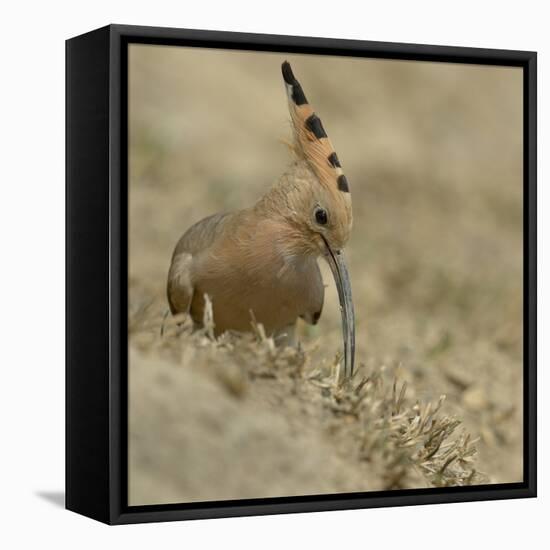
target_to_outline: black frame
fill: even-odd
[[[110,524],[240,516],[531,497],[536,496],[536,268],[537,59],[536,52],[423,45],[115,25],[111,25],[66,41],[66,508]],[[127,138],[127,52],[129,43],[139,43],[393,59],[515,66],[523,68],[524,120],[524,482],[494,485],[258,499],[169,505],[127,506]]]

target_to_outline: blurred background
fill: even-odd
[[[473,437],[479,437],[478,467],[494,483],[522,481],[522,238],[522,71],[516,68],[291,55],[143,45],[131,45],[129,56],[129,266],[130,316],[146,311],[156,331],[166,307],[165,284],[172,251],[181,234],[193,223],[214,212],[252,205],[284,171],[291,157],[281,141],[290,138],[290,126],[280,64],[288,59],[335,147],[351,186],[355,226],[346,252],[352,283],[357,325],[357,361],[398,371],[414,390],[415,398],[430,400],[446,394],[446,411],[459,417]],[[269,485],[269,464],[250,486],[237,476],[228,488],[215,474],[226,471],[227,462],[214,463],[201,475],[197,469],[207,454],[235,453],[246,464],[247,438],[272,424],[274,436],[262,448],[266,457],[280,451],[300,462],[309,449],[317,449],[315,464],[301,465],[307,471],[334,465],[323,435],[280,448],[286,432],[272,410],[261,425],[247,426],[245,419],[259,410],[249,403],[246,415],[235,405],[222,407],[222,398],[188,372],[168,376],[157,363],[170,361],[157,350],[130,334],[130,504],[286,495],[292,491],[329,492],[337,485],[315,476],[301,487],[286,469],[287,484]],[[324,311],[317,327],[299,326],[300,339],[315,346],[311,353],[315,361],[331,360],[342,346],[337,295],[328,269],[321,265],[327,287]],[[233,420],[231,435],[225,425],[216,426],[219,437],[212,448],[207,423],[192,417],[199,406],[212,425],[223,415]],[[193,426],[194,439],[183,433],[186,421]],[[181,441],[187,450],[196,443],[196,451],[181,454]],[[361,489],[377,488],[373,479]],[[251,463],[260,449],[251,447]],[[182,412],[182,399],[191,405]]]

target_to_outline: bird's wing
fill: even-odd
[[[195,255],[208,249],[222,232],[224,227],[229,219],[233,217],[233,213],[224,212],[212,215],[202,219],[189,228],[180,239],[176,246],[174,253],[174,257],[179,254],[184,253],[188,253]]]
[[[178,242],[173,254],[168,276],[167,291],[167,296],[172,314],[185,313],[189,312],[193,296],[194,287],[193,278],[193,264],[199,254],[208,250],[218,236],[223,231],[223,227],[232,214],[228,213],[218,213],[201,220],[188,229]]]
[[[174,315],[181,313],[188,313],[192,301],[193,293],[193,286],[191,277],[193,257],[190,253],[183,252],[173,256],[168,276],[167,291],[167,296],[171,312]]]

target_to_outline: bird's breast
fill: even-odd
[[[195,290],[191,311],[193,317],[199,324],[202,320],[205,293],[212,301],[216,332],[221,333],[227,330],[250,331],[252,319],[263,324],[269,335],[295,323],[299,316],[309,312],[321,311],[324,289],[317,261],[311,254],[300,254],[287,243],[280,229],[276,225],[263,223],[250,228],[236,230],[235,234],[219,241],[198,261],[193,275]]]

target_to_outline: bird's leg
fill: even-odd
[[[278,347],[297,347],[296,332],[296,325],[297,324],[293,323],[279,330],[273,334],[273,339],[275,343]]]
[[[160,336],[161,338],[164,336],[164,332],[165,324],[167,318],[170,313],[170,310],[168,309],[167,308],[163,316],[161,325],[160,330]]]

